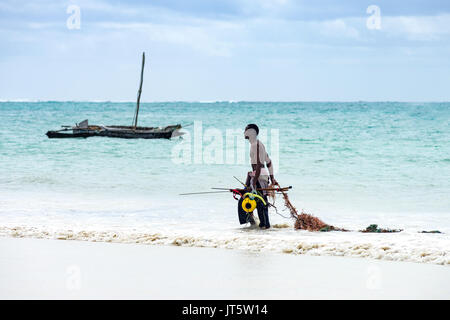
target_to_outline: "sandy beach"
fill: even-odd
[[[379,261],[371,259],[308,256],[250,252],[238,250],[126,244],[32,239],[20,239],[1,237],[0,242],[0,299],[7,299],[450,299],[450,272],[447,266],[402,262]]]

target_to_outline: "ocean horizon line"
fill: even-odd
[[[148,101],[140,101],[140,103],[206,103],[204,104],[213,103],[450,103],[450,100],[409,100],[154,100]],[[41,102],[46,103],[55,103],[53,102],[64,103],[70,102],[79,103],[136,103],[136,100],[100,100],[96,99],[84,100],[63,100],[29,99],[0,99],[0,103],[18,103],[22,102],[29,103]]]

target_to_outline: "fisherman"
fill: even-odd
[[[251,187],[253,193],[255,193],[258,188],[263,189],[267,189],[269,185],[269,177],[272,185],[279,185],[274,177],[273,164],[269,156],[263,143],[258,140],[259,129],[256,124],[248,124],[245,129],[244,133],[245,139],[248,139],[250,144],[250,155],[252,170],[247,176],[246,185]],[[263,229],[269,229],[270,225],[268,213],[268,206],[260,202],[259,202],[257,207],[258,215],[260,222],[259,227]],[[267,196],[267,190],[261,190],[261,193],[266,203],[268,203]]]

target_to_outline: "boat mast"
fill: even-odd
[[[142,59],[141,75],[140,80],[140,84],[138,92],[137,102],[136,111],[134,119],[134,128],[135,130],[137,126],[139,109],[141,93],[142,92],[143,76],[145,60],[145,52],[143,52]]]

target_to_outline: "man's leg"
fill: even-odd
[[[270,224],[268,212],[268,206],[263,204],[259,199],[257,207],[258,215],[260,222],[259,226],[262,228],[270,228]],[[267,196],[263,196],[264,199],[267,204]]]
[[[270,228],[270,225],[268,213],[268,206],[263,204],[261,200],[258,200],[257,205],[257,209],[258,215],[260,222],[259,227],[262,228]],[[267,205],[268,201],[268,200],[266,195],[263,195],[263,198]],[[261,185],[259,181],[256,183],[257,188],[261,188]]]

